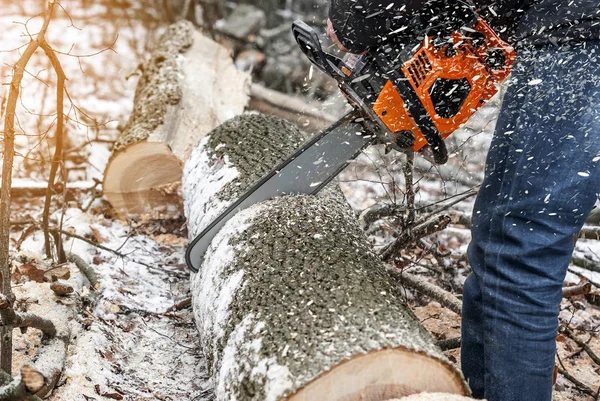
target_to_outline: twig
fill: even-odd
[[[395,268],[388,268],[387,271],[403,285],[407,286],[437,301],[442,305],[460,315],[462,311],[462,302],[449,292],[437,286],[418,276],[409,273],[397,271]]]
[[[444,229],[450,222],[450,217],[444,215],[422,223],[411,229],[406,229],[391,243],[384,247],[381,253],[381,258],[386,261],[393,257],[400,249],[413,242],[419,239]]]
[[[563,298],[567,298],[580,295],[588,294],[591,290],[592,285],[590,282],[586,282],[586,283],[579,285],[565,287],[564,286],[562,290]]]
[[[422,208],[423,212],[429,212],[418,220],[416,224],[420,224],[428,219],[432,216],[439,214],[449,209],[453,206],[473,196],[477,195],[479,189],[470,189],[464,193],[454,196],[451,202],[445,203],[441,206],[435,209],[430,208],[434,205],[432,205]],[[442,201],[437,203],[442,203],[446,200]]]
[[[406,203],[406,207],[408,212],[407,218],[405,222],[405,227],[410,227],[414,223],[415,219],[415,194],[413,186],[414,168],[414,152],[412,150],[406,153],[406,163],[404,168],[405,184]]]
[[[373,223],[378,220],[385,217],[392,216],[397,213],[405,210],[404,207],[393,204],[385,203],[377,203],[361,212],[358,218],[361,223],[365,229]]]
[[[425,159],[420,157],[415,160],[415,166],[416,170],[426,173],[434,169],[436,169],[444,180],[456,182],[468,187],[473,187],[480,184],[482,180],[480,177],[475,177],[471,175],[465,170],[448,164],[440,166],[435,166]]]
[[[97,248],[111,253],[121,258],[125,259],[129,259],[133,262],[142,265],[150,270],[159,271],[163,273],[168,272],[167,270],[163,270],[144,262],[130,258],[128,255],[116,250],[106,247],[82,236],[63,230],[59,230],[60,233],[64,235],[87,243]]]
[[[416,260],[414,260],[410,257],[405,255],[400,255],[400,259],[404,261],[408,262],[413,265],[429,270],[437,274],[441,274],[443,272],[435,267],[428,265],[425,263],[420,263],[420,262],[423,258],[421,257]]]

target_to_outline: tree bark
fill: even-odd
[[[331,186],[317,196],[287,196],[258,204],[240,212],[227,223],[214,239],[205,256],[201,272],[192,277],[193,309],[202,344],[214,382],[217,400],[260,401],[292,400],[386,400],[424,391],[467,394],[468,388],[459,372],[445,357],[402,299],[379,259],[369,248],[354,216],[337,188]],[[275,118],[257,115],[245,115],[228,122],[207,136],[193,152],[185,167],[182,187],[190,237],[194,237],[221,211],[258,178],[289,153],[303,139],[297,129]]]
[[[204,135],[226,120],[242,112],[248,101],[249,75],[237,70],[227,49],[199,33],[189,21],[181,21],[168,27],[143,69],[143,74],[138,84],[134,101],[134,109],[126,126],[116,142],[104,176],[104,195],[120,215],[140,214],[159,208],[166,212],[177,213],[181,201],[178,192],[182,171],[182,165],[191,150]]]

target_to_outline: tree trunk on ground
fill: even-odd
[[[314,101],[310,104],[302,100],[298,97],[294,97],[262,86],[258,84],[252,84],[250,94],[250,99],[249,108],[265,114],[275,115],[296,124],[305,131],[310,132],[315,132],[323,129],[333,124],[338,119],[327,113],[322,110],[323,106],[320,102]]]
[[[433,340],[406,306],[377,256],[371,252],[354,216],[336,187],[331,186],[317,196],[289,196],[261,203],[242,211],[229,221],[214,239],[205,257],[201,272],[192,277],[193,306],[202,344],[215,385],[217,400],[253,400],[276,401],[286,398],[292,401],[319,400],[387,400],[425,391],[467,394],[467,386],[459,372],[435,345]],[[184,204],[188,218],[190,237],[197,235],[209,222],[255,180],[288,154],[303,139],[295,128],[274,118],[257,115],[245,115],[228,122],[203,139],[186,164],[183,181]]]
[[[140,214],[156,208],[169,209],[180,204],[178,190],[182,172],[182,164],[187,158],[192,149],[205,134],[226,120],[242,112],[248,101],[249,76],[235,68],[228,50],[197,32],[189,21],[182,21],[170,26],[162,37],[150,59],[144,66],[144,71],[137,87],[132,115],[113,148],[113,153],[105,171],[103,193],[119,214]]]

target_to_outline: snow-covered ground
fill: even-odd
[[[70,282],[78,290],[70,298],[60,299],[48,291],[49,284],[23,280],[15,284],[15,293],[22,304],[39,313],[52,309],[58,302],[80,312],[69,322],[73,340],[69,348],[65,373],[50,400],[115,399],[138,400],[208,400],[211,392],[197,333],[189,309],[167,312],[167,308],[188,297],[188,277],[183,258],[185,244],[184,222],[176,220],[162,221],[159,216],[149,216],[142,222],[119,222],[107,215],[105,206],[97,199],[88,212],[81,212],[75,200],[68,203],[63,216],[65,230],[84,237],[117,254],[74,238],[65,243],[66,251],[78,254],[96,270],[101,278],[101,287],[93,294],[76,268],[70,264]],[[47,40],[57,50],[67,76],[67,88],[73,102],[65,103],[71,119],[68,125],[69,181],[93,184],[94,179],[101,179],[110,153],[110,141],[114,141],[132,108],[139,63],[147,54],[148,39],[160,30],[150,1],[128,2],[121,0],[83,1],[63,0],[50,26]],[[16,159],[15,176],[21,186],[39,186],[47,176],[51,150],[43,140],[47,130],[53,136],[55,76],[43,54],[37,52],[28,68],[18,109],[18,149],[21,156]],[[493,127],[493,108],[482,111],[471,127],[453,135],[454,151],[450,163],[464,183],[459,185],[450,179],[440,180],[435,169],[418,175],[420,190],[416,195],[417,204],[424,206],[469,190],[465,177],[478,181],[482,175],[483,163]],[[359,211],[378,202],[401,202],[404,197],[402,162],[395,154],[384,155],[381,148],[372,147],[340,177],[340,182],[354,208]],[[19,2],[2,0],[0,50],[14,50],[0,53],[0,78],[4,85],[11,80],[10,65],[20,57],[17,49],[28,41],[27,30],[33,34],[39,29],[40,18],[28,19],[40,13],[45,1],[24,0]],[[451,251],[453,263],[443,277],[451,276],[459,288],[468,270],[462,256],[470,237],[469,231],[462,226],[453,226],[438,235],[439,242]],[[600,385],[600,377],[586,358],[569,340],[561,339],[559,351],[570,372],[595,389]],[[459,319],[433,303],[417,309],[419,316],[436,336],[449,338],[458,333]],[[598,330],[600,313],[597,308],[580,309],[576,301],[565,301],[561,317],[578,327]],[[42,234],[34,231],[20,244],[21,231],[14,229],[14,240],[30,263],[42,269],[50,268],[42,258]],[[39,336],[32,330],[15,338],[15,369],[34,353]],[[40,220],[41,206],[39,200],[15,198],[13,220]],[[556,400],[586,400],[566,379],[559,376]],[[599,241],[579,240],[577,253],[600,263]],[[454,209],[469,213],[473,202],[472,198],[456,205]],[[600,274],[572,267],[599,284]],[[600,354],[600,344],[596,336],[589,344]],[[387,239],[379,233],[371,238],[376,244]],[[579,278],[571,272],[567,281],[578,282]],[[84,206],[92,200],[88,195],[82,194]],[[62,211],[54,209],[56,220],[62,217]],[[73,57],[66,54],[86,55],[90,57]]]

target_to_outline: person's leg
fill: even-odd
[[[573,241],[600,190],[600,64],[600,41],[567,48],[548,47],[537,50],[520,64],[515,73],[516,82],[507,95],[491,148],[484,182],[474,209],[473,238],[469,248],[469,257],[473,274],[465,285],[463,323],[463,369],[468,380],[472,383],[475,395],[493,401],[551,401],[551,396],[558,311],[562,285],[573,247]]]
[[[485,176],[477,197],[472,218],[472,236],[476,239],[482,238],[489,229],[489,213],[499,202],[502,182],[512,140],[514,136],[510,134],[518,124],[519,116],[524,100],[520,83],[531,81],[533,72],[532,58],[525,55],[515,63],[511,77],[511,83],[505,95],[492,142],[487,156]],[[463,292],[462,326],[461,341],[461,368],[473,392],[473,397],[480,399],[484,398],[485,391],[484,384],[484,369],[485,365],[484,342],[484,323],[482,307],[482,287],[480,279],[474,274],[470,274],[464,285]],[[478,272],[478,266],[483,266],[485,254],[483,248],[479,246],[477,241],[472,241],[468,250],[468,255],[471,266]]]

